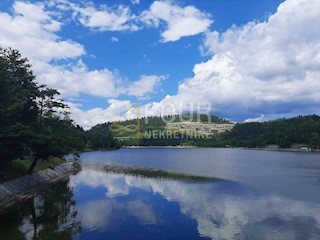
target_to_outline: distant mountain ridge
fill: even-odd
[[[200,114],[192,113],[189,113],[185,114],[177,114],[173,115],[155,116],[143,117],[141,118],[128,120],[118,121],[117,122],[122,125],[127,125],[136,124],[139,120],[142,124],[154,126],[165,126],[167,122],[168,123],[175,122],[191,122],[212,123],[227,123],[225,124],[231,123],[230,121],[220,117],[213,115]]]
[[[114,137],[116,137],[121,145],[144,146],[182,146],[186,145],[190,146],[207,147],[235,147],[264,148],[270,146],[274,148],[290,148],[316,150],[320,148],[320,116],[316,115],[299,116],[291,118],[285,118],[262,122],[238,123],[235,124],[225,119],[215,116],[211,116],[211,125],[207,115],[186,114],[182,117],[178,115],[159,117],[151,117],[108,123],[108,128]],[[220,127],[226,126],[231,128],[212,134],[197,135],[184,132],[186,130],[194,131],[188,127],[192,125],[195,129],[196,127],[201,132],[200,126],[206,127],[216,125]],[[95,127],[96,132],[100,127]],[[167,123],[162,119],[166,119]],[[186,124],[185,128],[182,127]]]

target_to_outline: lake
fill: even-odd
[[[102,151],[82,153],[80,157],[83,170],[52,186],[48,190],[37,195],[0,215],[0,239],[320,239],[320,155],[316,153],[263,151],[239,149],[157,148],[124,149],[113,151]],[[111,168],[107,165],[118,166],[117,168]]]

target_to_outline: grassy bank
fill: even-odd
[[[32,160],[28,159],[19,160],[15,160],[11,162],[6,166],[5,175],[5,179],[6,181],[14,179],[22,176],[27,175],[27,171],[32,162]],[[61,164],[65,162],[65,160],[58,158],[53,158],[53,157],[46,160],[39,160],[37,165],[34,170],[34,172],[37,172],[45,169],[51,166],[56,166]]]

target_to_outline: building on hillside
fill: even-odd
[[[207,135],[214,135],[229,131],[234,127],[234,124],[225,124],[209,123],[189,122],[175,122],[173,123],[167,123],[166,127],[169,129],[183,131],[191,131],[196,132]]]

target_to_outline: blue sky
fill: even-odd
[[[39,83],[58,89],[64,99],[71,107],[72,118],[87,129],[98,123],[116,120],[130,109],[126,117],[134,117],[136,111],[131,108],[139,102],[141,115],[159,115],[196,110],[202,104],[210,106],[205,109],[214,114],[236,121],[258,121],[302,114],[319,113],[320,93],[320,35],[318,28],[320,21],[320,5],[318,0],[270,0],[266,1],[254,0],[170,0],[148,1],[144,0],[108,1],[68,1],[64,0],[30,1],[2,0],[0,4],[0,46],[18,48],[25,57],[29,58]]]

